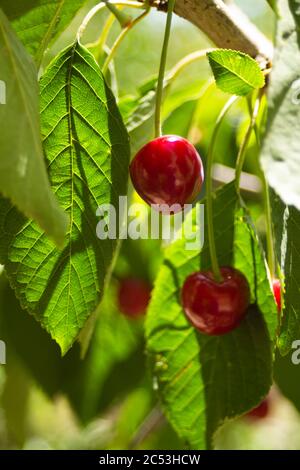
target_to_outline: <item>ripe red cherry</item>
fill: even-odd
[[[274,296],[277,306],[279,313],[281,310],[281,284],[279,279],[273,279],[272,284],[273,288],[273,292]]]
[[[270,409],[270,401],[268,396],[267,398],[262,401],[258,406],[249,412],[248,412],[246,416],[252,419],[257,420],[263,419],[266,418],[269,413]]]
[[[126,278],[121,281],[119,287],[118,296],[118,300],[120,311],[126,315],[132,317],[136,317],[144,314],[147,308],[150,299],[151,289],[147,282],[140,279],[130,278]]]
[[[204,176],[202,161],[199,155],[193,145],[185,139],[174,135],[167,135],[152,140],[141,149],[134,158],[130,166],[130,173],[133,184],[137,192],[148,204],[159,205],[166,205],[171,206],[178,203],[178,208],[170,211],[160,207],[161,212],[179,212],[185,204],[193,202],[200,192],[203,184]]]
[[[203,333],[210,335],[221,335],[231,331],[237,327],[246,314],[250,301],[250,292],[248,282],[242,273],[231,267],[221,267],[221,273],[223,278],[222,282],[216,282],[211,271],[203,272],[197,272],[189,276],[185,282],[182,291],[182,304],[187,317],[194,327]]]

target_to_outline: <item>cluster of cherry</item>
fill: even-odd
[[[130,166],[130,173],[133,185],[137,192],[148,204],[169,206],[170,207],[176,204],[182,207],[186,204],[193,202],[200,193],[204,179],[203,164],[200,156],[192,144],[185,139],[172,135],[159,137],[151,141],[142,148],[134,158]],[[231,331],[237,327],[246,314],[250,301],[250,291],[248,283],[244,275],[233,267],[221,267],[220,271],[222,278],[221,282],[217,282],[211,271],[193,273],[186,280],[182,288],[181,296],[183,309],[187,317],[193,326],[203,333],[211,335],[220,335]],[[124,312],[134,316],[145,311],[150,296],[150,292],[145,284],[136,280],[125,280],[126,284],[121,285],[119,299],[121,308]],[[279,280],[273,280],[273,287],[274,295],[279,311],[281,308],[281,290]]]

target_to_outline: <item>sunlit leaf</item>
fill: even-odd
[[[264,76],[257,62],[249,56],[241,52],[224,49],[219,49],[207,54],[217,85],[222,91],[236,95],[246,95],[255,89],[263,88],[265,82]]]
[[[129,152],[128,137],[113,96],[106,84],[97,64],[89,52],[77,42],[60,54],[50,66],[41,81],[41,108],[43,140],[53,189],[71,221],[64,248],[61,252],[55,249],[36,224],[28,222],[12,237],[6,267],[10,280],[23,307],[29,310],[59,344],[64,354],[69,349],[101,299],[106,279],[109,273],[118,241],[113,239],[99,240],[96,235],[97,220],[96,211],[101,204],[113,204],[119,217],[119,195],[126,195],[127,187]],[[10,217],[18,224],[18,217],[8,212],[3,223],[12,230]]]

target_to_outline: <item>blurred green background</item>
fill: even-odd
[[[0,448],[49,449],[173,449],[184,448],[184,443],[180,441],[162,416],[155,395],[155,384],[151,381],[144,352],[143,319],[129,319],[120,312],[117,303],[119,280],[130,276],[142,279],[151,285],[155,278],[161,259],[163,249],[158,241],[125,241],[122,247],[110,287],[100,308],[95,331],[85,358],[81,359],[82,351],[78,343],[62,360],[57,346],[30,316],[20,308],[2,272],[0,279],[0,337],[7,343],[7,364],[0,367]],[[213,89],[199,102],[203,87],[210,77],[209,65],[204,60],[187,68],[176,81],[166,99],[164,106],[164,131],[188,136],[198,148],[204,160],[215,120],[226,99],[225,95]],[[270,412],[265,419],[252,419],[245,417],[227,425],[219,432],[216,441],[216,448],[269,449],[300,449],[300,416],[294,405],[280,393],[279,388],[275,386],[270,396]],[[132,30],[118,51],[115,61],[114,89],[120,101],[137,96],[139,87],[157,73],[166,15],[153,11]],[[222,128],[216,150],[216,162],[227,167],[234,166],[238,146],[247,122],[246,106],[239,105],[229,115]],[[168,61],[168,70],[188,53],[212,46],[200,31],[182,19],[174,17]],[[247,0],[237,2],[259,27],[272,39],[275,19],[266,2]],[[72,24],[46,54],[43,68],[63,48],[72,41],[89,6],[75,18]],[[262,236],[264,228],[260,197],[255,187],[245,196]],[[84,37],[85,44],[93,43],[101,32],[107,13],[103,10],[91,23]],[[246,171],[254,175],[259,175],[256,144],[253,140],[247,154]],[[115,24],[110,36],[110,45],[119,31],[119,27]],[[298,396],[285,389],[285,394],[297,402]],[[221,167],[221,180],[226,177],[226,168]],[[81,344],[86,344],[89,335],[87,330]],[[281,359],[277,367],[286,367],[286,363]]]

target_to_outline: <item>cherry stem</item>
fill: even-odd
[[[267,257],[269,269],[272,279],[274,279],[276,270],[275,265],[276,267],[275,256],[274,243],[272,227],[272,216],[271,205],[270,200],[269,187],[264,174],[262,176],[263,192],[265,208],[266,226],[266,235],[267,253]]]
[[[239,152],[237,157],[236,168],[236,188],[239,194],[240,188],[240,181],[243,168],[247,149],[252,133],[255,128],[257,118],[259,113],[261,102],[261,95],[260,92],[257,98],[250,118],[250,122],[244,138],[240,147]]]
[[[110,14],[107,19],[103,27],[102,32],[98,40],[90,46],[95,48],[94,49],[93,53],[97,61],[99,61],[102,54],[109,35],[111,29],[116,19],[114,15]]]
[[[208,152],[207,160],[206,179],[206,210],[208,233],[208,238],[211,262],[212,270],[214,277],[217,282],[222,282],[222,275],[219,266],[216,249],[215,239],[214,235],[213,216],[213,174],[212,176],[213,164],[214,150],[217,137],[219,131],[222,123],[232,105],[236,102],[239,97],[233,95],[227,102],[221,111],[217,119],[214,129],[210,145]]]
[[[213,48],[209,48],[211,49],[205,49],[193,52],[194,53],[189,54],[183,58],[171,69],[167,75],[166,80],[167,84],[168,84],[177,78],[180,73],[188,66],[196,62],[205,58],[206,58],[208,53],[213,51],[217,49]]]
[[[145,4],[140,3],[135,1],[125,0],[110,0],[110,3],[106,0],[101,2],[92,8],[87,14],[83,20],[78,30],[77,35],[77,39],[79,43],[89,23],[96,14],[104,8],[108,7],[108,2],[112,6],[121,6],[134,8],[141,9],[145,9]],[[126,22],[124,19],[124,23],[129,24],[128,23],[131,18],[119,10],[117,12],[121,14],[125,17],[123,18],[127,17]]]
[[[267,257],[269,269],[272,279],[274,279],[276,274],[276,266],[274,244],[274,240],[272,226],[272,215],[271,204],[270,200],[269,187],[264,174],[263,171],[261,175],[263,190],[263,196],[265,209],[266,227],[266,237],[267,253]],[[255,127],[254,127],[257,145],[260,151],[261,144],[259,130],[255,121]],[[251,100],[248,100],[248,104],[250,115],[254,114],[253,113]]]
[[[117,6],[112,3],[108,2],[110,1],[105,1],[105,3],[107,7],[110,11],[113,14],[120,24],[121,28],[126,28],[131,22],[132,21],[131,16],[128,15],[117,8]]]
[[[118,48],[131,29],[143,19],[150,11],[150,7],[148,7],[143,13],[133,20],[124,28],[116,39],[106,59],[102,68],[102,72],[104,75],[107,71],[109,65],[116,53]]]
[[[168,48],[172,21],[172,17],[175,4],[175,0],[168,0],[168,7],[164,38],[162,50],[161,55],[159,71],[156,94],[155,122],[155,137],[159,137],[162,133],[161,126],[161,109],[163,93],[166,64]]]
[[[143,443],[150,433],[161,425],[165,422],[165,418],[159,406],[160,405],[156,405],[150,412],[140,426],[129,444],[129,450],[133,450]]]

